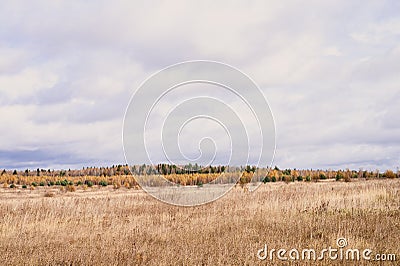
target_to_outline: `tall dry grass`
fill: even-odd
[[[44,196],[49,190],[40,188],[31,191],[23,190],[1,189],[0,196],[0,260],[2,265],[163,265],[255,265],[259,264],[278,265],[283,262],[258,261],[255,253],[266,244],[272,248],[311,248],[320,249],[334,246],[338,236],[347,238],[350,246],[356,248],[369,248],[377,252],[397,253],[400,258],[400,179],[350,182],[302,183],[270,183],[263,185],[255,192],[249,193],[238,187],[229,192],[225,197],[212,203],[198,207],[175,207],[159,202],[141,191],[106,188],[72,192],[53,191],[53,197]],[[333,261],[321,261],[318,265],[331,265]],[[363,262],[354,262],[357,266]],[[339,261],[338,265],[345,264]]]

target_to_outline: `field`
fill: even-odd
[[[116,189],[111,186],[95,186],[70,192],[53,187],[39,186],[33,190],[17,188],[0,188],[0,260],[2,265],[173,265],[278,265],[284,263],[276,259],[261,261],[257,258],[257,251],[267,244],[270,249],[312,248],[318,250],[336,246],[336,240],[341,237],[347,238],[349,248],[370,249],[375,253],[396,254],[400,261],[400,178],[373,180],[358,179],[351,182],[273,182],[264,184],[254,192],[249,192],[239,186],[217,201],[198,207],[175,207],[159,202],[140,190],[122,188]],[[313,263],[313,265],[361,265],[373,265],[373,262],[332,261],[327,259]],[[296,265],[310,264],[310,261],[297,261]],[[397,262],[384,262],[384,265],[398,265]]]

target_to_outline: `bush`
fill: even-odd
[[[275,176],[274,175],[271,179],[272,182],[276,182],[277,181]]]
[[[66,188],[67,191],[72,192],[76,191],[76,189],[74,185],[68,185]]]
[[[306,181],[309,182],[311,181],[311,177],[310,176],[306,176]]]
[[[43,181],[39,183],[39,186],[45,186],[45,181],[44,183]]]
[[[61,186],[67,186],[68,185],[68,181],[66,180],[64,180],[60,182]]]
[[[27,187],[26,183],[25,185],[24,183],[22,186],[23,189],[26,189]]]
[[[55,183],[55,185],[59,186],[60,184],[61,186],[61,183],[58,179]]]
[[[12,188],[16,188],[16,185],[14,184],[12,184],[8,187]]]
[[[89,180],[90,181],[85,181],[85,182],[88,187],[92,187],[93,186],[93,182]]]
[[[319,177],[319,179],[324,180],[328,179],[327,178],[324,174],[320,174]]]
[[[33,182],[30,184],[34,187],[35,187],[39,185],[35,182]]]
[[[83,185],[82,181],[79,181],[75,184],[78,186]]]
[[[54,186],[55,184],[55,182],[54,181],[50,181],[49,183],[48,181],[48,186]]]
[[[341,173],[337,173],[336,176],[336,181],[338,181],[343,178],[343,175]]]
[[[103,180],[99,182],[99,185],[102,186],[106,186],[109,184],[105,181]]]
[[[303,182],[303,177],[299,175],[297,178],[297,181],[301,182],[302,180]]]
[[[263,180],[262,182],[265,183],[271,182],[271,180],[267,175]]]

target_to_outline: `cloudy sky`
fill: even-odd
[[[220,61],[236,67],[250,76],[259,86],[267,98],[274,115],[276,127],[276,152],[274,164],[283,167],[310,168],[395,169],[400,163],[400,1],[244,1],[240,3],[217,1],[44,1],[3,1],[0,5],[0,123],[1,127],[0,150],[0,168],[79,168],[83,166],[125,163],[122,145],[122,131],[123,117],[130,98],[141,83],[151,74],[169,65],[188,60],[202,59]]]

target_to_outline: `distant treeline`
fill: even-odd
[[[73,177],[78,176],[104,176],[127,175],[148,175],[161,174],[165,175],[178,174],[185,174],[196,173],[201,174],[210,173],[212,174],[226,172],[239,171],[242,169],[251,169],[254,171],[255,167],[249,167],[245,168],[241,167],[213,166],[208,166],[204,167],[196,164],[191,164],[179,166],[180,165],[161,164],[155,165],[138,165],[130,166],[126,165],[113,165],[110,167],[84,167],[81,169],[70,169],[66,170],[42,169],[38,168],[36,169],[14,170],[2,170],[1,175],[7,174],[9,175],[32,176],[61,176],[59,177],[69,176]]]
[[[37,186],[47,187],[56,186],[61,188],[65,187],[69,191],[74,191],[76,186],[81,186],[85,189],[94,186],[107,186],[111,185],[117,189],[121,187],[130,188],[139,188],[138,177],[141,181],[141,185],[148,186],[159,186],[165,184],[158,177],[159,174],[163,174],[166,180],[170,181],[175,184],[184,186],[191,185],[203,186],[203,184],[221,184],[236,183],[243,187],[250,182],[261,182],[265,183],[274,182],[315,182],[329,179],[339,181],[349,182],[354,179],[400,178],[400,171],[385,170],[386,172],[361,170],[306,170],[270,168],[257,168],[253,166],[232,167],[222,166],[211,166],[203,167],[196,165],[190,165],[178,166],[165,164],[153,165],[137,165],[133,166],[123,165],[116,165],[109,167],[85,167],[80,170],[57,170],[41,169],[31,170],[27,169],[23,171],[11,170],[2,170],[0,174],[0,183],[3,188],[28,188],[33,189]]]
[[[154,175],[159,174],[166,175],[211,174],[240,172],[253,173],[261,169],[249,165],[240,167],[222,166],[208,166],[204,167],[196,164],[178,165],[165,164],[151,165],[138,165],[130,166],[121,164],[108,167],[84,167],[80,169],[69,170],[33,169],[17,170],[2,170],[0,175],[36,176],[67,177],[91,176],[106,177],[125,175]],[[383,173],[378,170],[373,171],[363,170],[320,170],[306,169],[302,170],[292,169],[280,169],[276,166],[273,168],[264,168],[263,171],[269,172],[265,177],[267,181],[277,181],[312,180],[334,179],[365,178],[396,178],[400,177],[400,171],[385,170]]]
[[[277,167],[273,169],[269,169],[268,173],[263,182],[288,181],[313,181],[329,179],[335,179],[338,181],[343,179],[345,181],[349,181],[353,178],[400,178],[400,171],[395,172],[391,170],[387,170],[383,172],[378,171],[380,170],[371,171],[359,169],[360,170],[352,170],[348,169],[344,170],[314,170],[312,169],[308,170],[286,169],[282,170]]]

